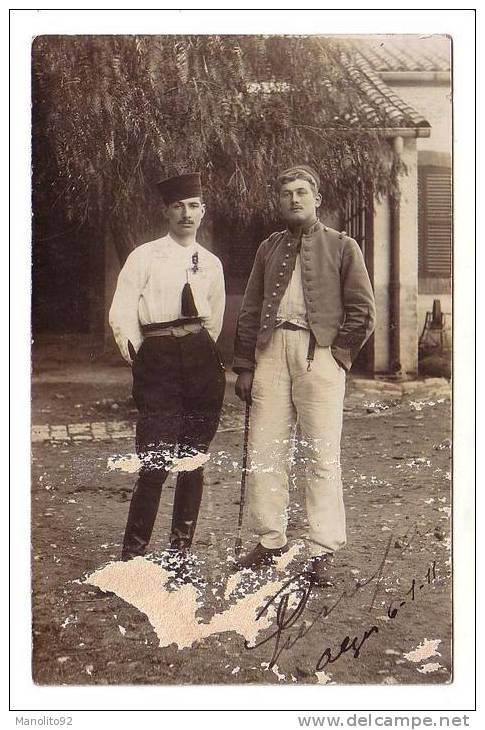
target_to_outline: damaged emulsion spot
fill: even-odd
[[[329,684],[335,684],[332,680],[332,675],[327,673],[323,670],[315,672],[315,676],[317,677],[317,683],[320,684],[324,685]]]
[[[434,656],[441,656],[440,652],[436,651],[442,640],[429,640],[425,638],[421,644],[419,644],[417,648],[403,655],[406,660],[416,663],[422,662]]]
[[[417,668],[417,671],[423,674],[427,674],[446,668],[444,667],[438,663],[428,663],[426,664],[421,665],[423,666]]]
[[[261,665],[262,669],[266,671],[272,671],[275,675],[277,677],[278,681],[282,681],[286,679],[286,675],[280,672],[277,664],[273,664],[271,667],[269,662],[262,662]]]
[[[304,546],[305,545],[301,542],[295,544],[289,549],[279,557],[275,559],[275,567],[278,572],[285,572],[293,559],[300,553]]]
[[[194,643],[214,634],[233,631],[241,635],[249,645],[254,643],[259,633],[270,627],[274,612],[269,611],[257,620],[259,606],[283,587],[284,581],[270,581],[253,593],[244,596],[223,612],[215,613],[208,623],[203,623],[197,615],[201,593],[194,585],[187,584],[174,591],[168,591],[166,585],[170,578],[170,573],[158,565],[142,557],[137,557],[126,562],[112,562],[87,577],[85,582],[106,592],[110,591],[146,615],[158,636],[160,648],[174,643],[181,649],[191,647]],[[232,593],[236,584],[234,580],[230,583]]]
[[[243,579],[245,575],[240,571],[229,575],[226,585],[224,595],[224,600],[228,600],[235,591]]]
[[[210,455],[206,453],[198,452],[192,455],[179,457],[163,454],[166,463],[165,467],[167,471],[175,473],[193,471],[200,468],[210,459]],[[109,471],[119,470],[130,474],[135,473],[141,468],[142,462],[137,454],[132,453],[130,454],[110,457],[107,462],[107,467]],[[160,452],[154,452],[152,458],[150,453],[144,455],[143,462],[145,466],[150,463],[151,459],[159,461],[160,456]]]
[[[234,459],[234,455],[229,452],[219,451],[213,454],[200,452],[179,455],[174,455],[170,449],[157,449],[143,453],[143,459],[134,453],[113,455],[107,459],[107,470],[112,471],[120,471],[130,474],[138,472],[142,466],[152,466],[160,469],[160,460],[163,459],[163,468],[172,473],[193,471],[201,467],[209,461],[221,471],[229,471],[233,473],[241,472],[242,464]],[[308,469],[317,461],[311,456],[312,452],[318,453],[320,446],[317,438],[313,444],[302,438],[293,438],[282,441],[285,446],[290,446],[289,464],[293,466],[296,462],[295,451],[303,448],[306,453],[300,456],[299,463]],[[279,465],[280,456],[276,446],[274,452],[266,452],[262,456],[263,460],[259,463],[257,451],[252,456],[252,462],[247,472],[264,471],[286,472],[284,465]],[[279,440],[275,440],[275,444],[279,444]]]

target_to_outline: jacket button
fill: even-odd
[[[287,263],[286,265],[286,262],[283,262],[282,265],[284,267],[286,267]]]
[[[276,287],[279,288],[280,286],[280,284],[278,283],[276,283]]]
[[[265,317],[268,318],[271,316],[268,314],[266,314]]]
[[[276,297],[276,293],[275,290],[272,294],[273,297]]]
[[[269,327],[266,325],[267,324],[263,325],[263,329],[267,329]]]
[[[289,254],[286,254],[285,257],[287,260],[289,258]]]
[[[284,272],[279,272],[279,275],[280,277],[284,275]]]
[[[272,308],[272,304],[270,303],[268,303],[267,307],[268,309]],[[272,294],[275,295],[275,293]]]

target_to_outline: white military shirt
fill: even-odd
[[[302,280],[301,261],[300,253],[298,253],[295,262],[295,267],[292,276],[283,296],[280,303],[277,314],[277,327],[284,322],[290,322],[304,329],[309,329],[307,311],[304,296]]]
[[[128,340],[138,350],[143,340],[141,325],[173,321],[182,318],[181,308],[182,290],[186,282],[190,283],[196,307],[203,324],[213,339],[217,339],[221,331],[225,305],[225,288],[222,264],[218,257],[197,243],[184,247],[168,236],[141,245],[131,252],[119,275],[115,293],[109,314],[109,322],[122,355],[131,364],[131,359],[128,348]],[[192,255],[198,253],[197,271],[193,271]]]

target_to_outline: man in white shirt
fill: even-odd
[[[183,557],[192,543],[203,491],[203,471],[201,466],[194,468],[208,448],[218,426],[225,387],[224,370],[215,343],[221,331],[225,304],[224,276],[220,260],[196,241],[196,234],[205,212],[199,172],[166,179],[159,184],[169,235],[137,247],[129,256],[120,273],[109,316],[110,324],[122,355],[133,368],[133,396],[139,412],[136,430],[136,448],[142,464],[132,496],[122,549],[123,561],[144,554],[150,539],[158,510],[162,487],[175,458],[188,458],[187,469],[178,474],[174,500],[170,547]]]

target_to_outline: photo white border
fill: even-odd
[[[474,137],[474,14],[472,10],[341,9],[337,10],[91,10],[12,10],[11,15],[11,284],[12,288],[11,373],[12,404],[11,443],[12,454],[11,517],[11,662],[12,708],[16,714],[64,712],[69,715],[71,709],[109,710],[110,726],[114,719],[118,727],[134,722],[130,712],[116,719],[113,710],[142,710],[209,709],[299,710],[299,714],[323,714],[354,707],[356,711],[389,711],[410,709],[416,714],[422,711],[470,711],[474,705],[474,609],[470,597],[474,595],[474,516],[473,430],[474,395],[472,373],[474,329],[474,221],[472,172],[475,164]],[[70,686],[36,687],[31,681],[30,548],[30,189],[30,46],[32,38],[40,34],[167,33],[283,33],[362,34],[391,33],[452,34],[454,47],[454,193],[455,197],[454,342],[454,563],[455,567],[454,682],[449,685],[395,686],[218,686],[74,687]],[[211,727],[234,726],[234,718],[223,721],[223,712],[210,718]],[[267,720],[284,728],[291,713],[277,719],[274,713]],[[193,721],[200,724],[200,716],[193,714]],[[253,722],[248,715],[241,723]],[[150,718],[141,717],[141,722],[151,722]]]

